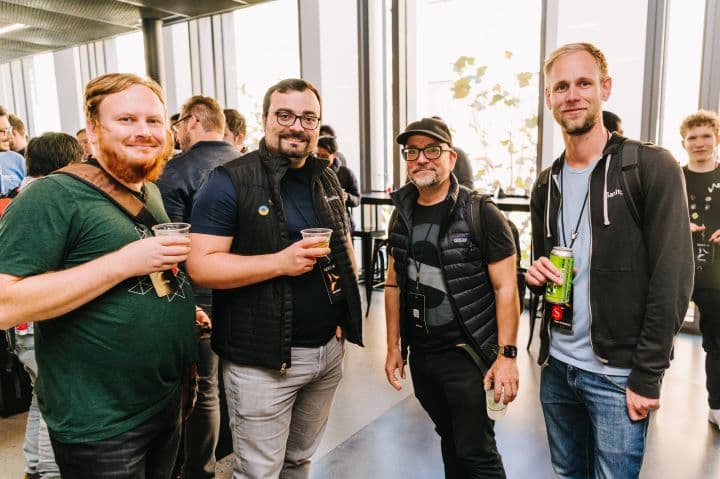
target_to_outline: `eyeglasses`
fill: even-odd
[[[433,145],[423,148],[406,148],[402,150],[403,158],[404,156],[405,161],[414,161],[418,160],[421,152],[427,160],[437,160],[441,156],[443,152],[453,151],[449,149],[444,149],[440,146]]]
[[[314,130],[319,127],[320,118],[313,115],[297,115],[288,111],[281,110],[274,112],[278,124],[282,126],[293,126],[299,117],[302,128],[308,130]]]
[[[7,136],[11,134],[13,130],[12,126],[8,126],[10,127],[0,129],[0,134]]]
[[[184,117],[183,117],[172,123],[171,128],[171,129],[177,133],[179,126],[179,124],[193,117],[193,115],[191,114]]]

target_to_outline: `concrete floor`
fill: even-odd
[[[406,379],[402,392],[397,392],[387,384],[384,375],[385,335],[382,293],[377,291],[373,296],[371,312],[365,323],[366,348],[349,347],[345,362],[345,376],[339,389],[327,430],[316,456],[312,477],[319,479],[391,478],[402,477],[417,479],[442,478],[442,467],[438,439],[429,420],[412,395],[412,384]],[[681,334],[676,341],[675,359],[664,380],[661,409],[652,420],[641,479],[699,479],[720,478],[720,431],[708,425],[705,387],[704,356],[698,336]],[[511,405],[505,418],[496,424],[497,439],[509,478],[554,478],[550,463],[544,424],[538,400],[539,369],[535,364],[537,341],[529,351],[521,350],[518,360],[521,373],[521,386],[519,398]],[[22,444],[26,414],[0,420],[0,478],[21,478],[23,473]],[[231,477],[231,457],[218,463],[217,478]],[[518,344],[525,344],[528,333],[527,320],[523,318]]]

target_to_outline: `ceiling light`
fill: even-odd
[[[0,28],[0,35],[4,34],[23,29],[28,27],[29,26],[24,24],[18,23],[14,23],[1,27]]]

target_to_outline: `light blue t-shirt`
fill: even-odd
[[[0,154],[0,195],[5,195],[13,189],[19,186],[26,174],[25,159],[20,155],[13,151],[2,151]]]
[[[583,206],[589,187],[590,176],[599,159],[583,170],[572,169],[565,163],[562,170],[562,176],[556,175],[557,184],[561,185],[563,195],[562,204],[558,217],[559,240],[562,246],[571,247],[573,251],[575,272],[573,280],[573,329],[570,333],[551,327],[551,338],[550,353],[552,357],[583,370],[599,374],[626,376],[630,375],[630,369],[611,367],[604,364],[593,354],[590,339],[589,269],[591,234],[589,220],[589,202]],[[572,237],[582,210],[582,214],[574,243]]]

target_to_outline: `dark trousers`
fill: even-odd
[[[703,348],[706,352],[706,382],[708,393],[708,400],[710,409],[720,409],[720,290],[700,289],[694,290],[693,299],[700,312],[700,328],[703,340]]]
[[[410,358],[410,367],[416,397],[432,419],[441,438],[441,447],[446,478],[506,478],[501,458],[497,450],[493,428],[494,424],[487,416],[482,372],[472,361],[465,351],[458,348],[453,348],[445,351],[428,353],[412,351]]]
[[[202,479],[215,477],[215,451],[218,441],[220,422],[220,412],[218,378],[218,356],[211,350],[210,335],[208,334],[200,338],[198,345],[199,358],[198,367],[198,391],[196,403],[192,413],[185,423],[183,432],[184,450],[184,462],[182,466],[182,479]]]
[[[167,406],[154,416],[136,428],[111,438],[87,443],[68,444],[57,441],[50,432],[56,462],[64,479],[166,479],[170,478],[178,449],[181,425],[180,398],[180,387]]]

